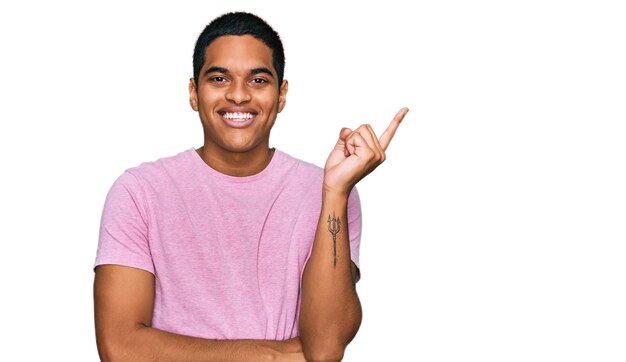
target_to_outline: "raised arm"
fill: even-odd
[[[342,129],[338,141],[326,162],[324,180],[322,207],[311,254],[304,271],[302,279],[302,300],[299,326],[304,355],[308,361],[338,361],[342,359],[346,346],[354,337],[360,325],[362,315],[360,302],[355,287],[356,267],[351,263],[347,216],[348,196],[356,183],[372,171],[385,160],[385,151],[408,109],[404,108],[398,112],[385,132],[378,139],[369,125],[363,125],[354,131],[346,128]]]
[[[141,269],[116,265],[101,265],[96,268],[94,287],[94,297],[96,336],[99,354],[102,361],[256,361],[304,361],[300,340],[296,338],[284,341],[242,340],[210,340],[174,334],[151,327],[151,323],[154,301],[154,275]]]

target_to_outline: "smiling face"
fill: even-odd
[[[205,62],[200,71],[197,85],[192,78],[189,85],[190,103],[193,109],[198,112],[203,126],[205,138],[205,148],[219,154],[228,153],[267,152],[269,147],[269,135],[277,115],[284,108],[288,86],[286,81],[279,87],[277,74],[272,64],[272,50],[262,42],[250,35],[234,36],[229,35],[216,38],[205,50]]]

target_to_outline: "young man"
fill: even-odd
[[[354,185],[385,160],[384,152],[407,110],[400,110],[385,133],[378,139],[368,124],[353,130],[343,128],[323,170],[269,147],[269,135],[277,115],[284,107],[289,83],[283,79],[284,53],[278,34],[260,18],[248,13],[230,13],[213,20],[198,38],[194,54],[194,76],[189,83],[190,105],[199,114],[204,130],[204,146],[128,169],[111,186],[103,212],[94,281],[96,337],[102,360],[235,361],[283,360],[288,361],[333,361],[342,359],[345,348],[358,331],[362,311],[354,284],[358,278],[358,253],[361,223],[359,200]]]

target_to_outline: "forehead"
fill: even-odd
[[[247,70],[262,67],[270,68],[275,74],[275,70],[272,64],[272,52],[270,48],[261,41],[250,35],[243,35],[239,36],[233,35],[226,35],[217,38],[205,49],[205,63],[203,68],[214,66],[218,66],[233,70]]]

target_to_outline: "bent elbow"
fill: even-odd
[[[317,350],[313,351],[304,351],[305,359],[311,362],[338,362],[343,359],[344,351],[342,350]]]
[[[117,349],[113,346],[110,344],[103,342],[98,342],[98,353],[101,361],[104,362],[114,362],[118,360],[117,355]]]
[[[360,305],[357,313],[350,314],[344,323],[323,323],[319,325],[301,324],[300,335],[304,355],[307,361],[317,361],[321,362],[334,361],[340,361],[344,358],[345,349],[355,336],[360,326],[361,320]]]
[[[99,357],[102,362],[110,362],[125,361],[130,359],[131,354],[124,340],[118,336],[98,336],[97,341],[97,345]]]
[[[345,345],[341,344],[336,341],[327,340],[323,341],[318,340],[313,344],[303,344],[303,353],[307,361],[316,362],[330,362],[341,361],[343,358],[345,349]]]
[[[102,340],[97,343],[98,347],[98,351],[101,362],[112,362],[121,361],[124,359],[121,346],[118,345],[107,340]]]

